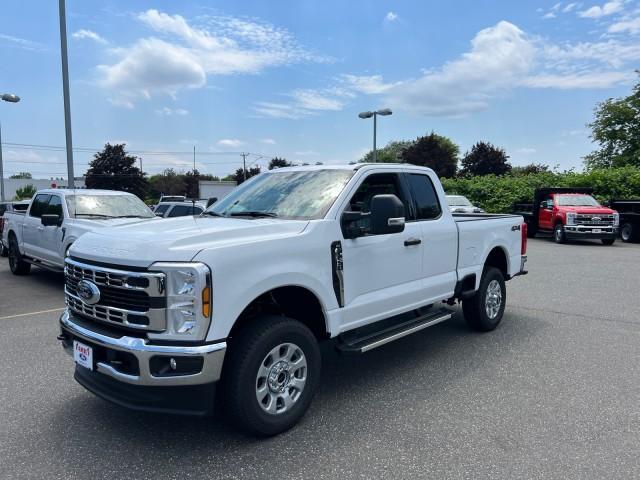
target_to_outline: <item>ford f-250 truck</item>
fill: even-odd
[[[29,273],[32,265],[62,271],[64,267],[64,260],[70,247],[81,235],[93,230],[155,219],[149,208],[137,196],[125,192],[105,190],[71,189],[46,189],[36,192],[26,212],[6,212],[3,220],[2,243],[8,247],[10,269],[14,275],[24,275]]]
[[[614,210],[600,205],[592,195],[593,189],[589,188],[540,188],[535,191],[533,203],[522,203],[514,205],[514,213],[522,215],[527,223],[529,237],[533,238],[539,232],[553,233],[553,238],[556,243],[564,243],[568,240],[583,239],[600,239],[604,245],[612,245],[615,241],[618,232],[619,222],[619,214]]]
[[[273,170],[250,179],[198,217],[183,217],[91,232],[74,243],[66,262],[66,312],[60,317],[60,341],[75,360],[75,379],[94,394],[126,407],[159,412],[202,414],[211,412],[216,398],[240,427],[259,435],[274,435],[293,426],[307,409],[320,380],[321,360],[319,342],[331,339],[340,351],[362,353],[451,318],[452,312],[446,305],[461,300],[465,319],[475,330],[493,331],[502,319],[507,300],[505,281],[525,272],[526,227],[521,216],[481,214],[454,216],[449,211],[441,184],[432,170],[410,165],[387,164],[360,164],[344,166],[296,167]]]

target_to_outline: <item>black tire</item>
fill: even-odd
[[[610,238],[612,239],[601,239],[602,244],[608,246],[610,246],[614,244],[615,240],[615,238]]]
[[[621,227],[620,232],[620,236],[623,242],[630,242],[634,240],[635,234],[632,224],[628,223],[624,223]]]
[[[26,275],[30,272],[31,268],[31,264],[27,263],[23,258],[19,250],[18,244],[15,236],[11,235],[9,238],[9,264],[11,272],[15,275]]]
[[[224,406],[237,427],[251,434],[259,436],[272,436],[288,430],[300,420],[308,408],[320,381],[321,365],[321,357],[318,342],[310,329],[298,321],[284,317],[272,315],[264,315],[255,319],[244,327],[229,343],[228,357],[225,363],[223,379]],[[274,358],[269,368],[269,360],[271,353],[283,344],[292,345],[300,350],[306,363],[305,372],[306,380],[296,399],[283,412],[269,413],[266,406],[284,406],[284,392],[278,392],[271,389],[271,377],[275,383],[279,381],[281,374],[270,376],[281,362],[281,357]],[[298,372],[292,368],[286,374],[286,379],[280,385],[285,386],[286,395],[290,400],[296,393],[295,387],[287,387]],[[262,402],[258,400],[258,390],[262,381],[265,393]],[[259,378],[259,372],[263,366],[271,373],[268,377]]]
[[[555,242],[559,244],[562,244],[566,243],[566,236],[563,224],[559,223],[555,225],[553,233],[553,237]]]
[[[486,267],[483,273],[479,288],[473,297],[463,300],[463,311],[465,320],[472,329],[485,332],[494,330],[499,324],[503,316],[506,303],[506,290],[504,277],[501,271],[494,267]],[[490,316],[487,311],[488,291],[490,285],[495,286],[494,280],[500,288],[500,300],[496,316]]]
[[[3,244],[1,245],[0,246],[0,257],[8,257],[8,250]]]

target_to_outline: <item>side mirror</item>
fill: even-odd
[[[371,221],[370,234],[376,235],[403,232],[405,225],[405,217],[404,206],[397,196],[392,194],[380,194],[373,197],[371,201],[371,210],[370,217]]]
[[[55,214],[44,214],[42,215],[41,216],[41,224],[44,226],[59,226],[61,223],[61,219],[59,215]]]

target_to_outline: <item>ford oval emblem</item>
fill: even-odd
[[[93,305],[97,303],[100,299],[100,291],[98,287],[93,283],[89,281],[85,280],[80,280],[77,285],[77,293],[82,302],[88,305]]]
[[[591,220],[595,222],[600,222],[602,220],[601,217],[594,216]]]

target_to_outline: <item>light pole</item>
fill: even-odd
[[[377,162],[377,150],[376,146],[377,124],[377,115],[385,116],[392,115],[392,111],[388,108],[375,111],[371,111],[361,112],[358,116],[363,119],[367,119],[373,117],[374,121],[373,134],[373,163]]]
[[[68,64],[67,45],[66,23],[65,0],[59,0],[59,17],[60,29],[61,55],[63,86],[63,97],[65,121],[66,152],[68,176],[68,188],[74,188],[74,176],[73,155],[72,140],[70,103]]]
[[[0,201],[5,201],[4,178],[3,166],[2,151],[1,128],[1,123],[0,125]],[[0,98],[4,101],[12,103],[16,103],[20,101],[20,97],[14,94],[2,94]]]

